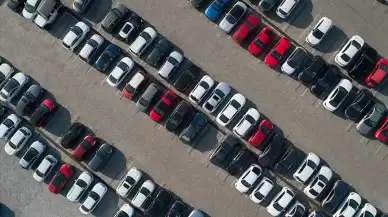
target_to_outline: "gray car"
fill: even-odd
[[[37,101],[40,97],[42,95],[43,91],[42,87],[40,85],[34,84],[25,92],[18,102],[16,106],[16,110],[17,114],[22,116],[25,114],[29,114],[33,111],[32,110],[36,105]]]
[[[116,25],[125,17],[128,12],[128,9],[122,4],[118,4],[117,6],[111,9],[104,19],[101,24],[101,26],[106,32],[111,33],[112,33]]]
[[[88,167],[92,170],[96,172],[100,169],[102,169],[102,166],[103,162],[106,166],[106,164],[109,160],[113,151],[113,147],[110,145],[106,143],[105,143],[101,145],[94,156],[93,156],[92,160],[88,163]]]
[[[137,102],[136,106],[139,111],[141,111],[146,112],[149,107],[154,97],[158,92],[159,90],[156,84],[152,83],[147,87],[147,88],[143,94],[141,96]]]
[[[386,109],[384,105],[379,103],[376,103],[373,107],[362,119],[357,125],[356,128],[358,132],[362,135],[366,136],[367,135],[371,132],[371,130],[377,127],[377,125],[384,114]]]
[[[258,5],[259,9],[265,12],[267,12],[271,10],[274,6],[277,1],[278,0],[262,0],[258,3],[257,7]]]

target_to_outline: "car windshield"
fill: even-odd
[[[80,186],[82,188],[86,188],[87,187],[87,183],[84,181],[80,179],[78,181],[77,179],[76,185]]]
[[[138,101],[140,105],[144,106],[145,108],[148,104],[148,101],[146,99],[142,98],[140,99],[138,100],[140,101]]]
[[[380,64],[380,67],[383,71],[388,72],[388,66],[384,64]]]
[[[5,99],[9,98],[8,97],[8,95],[7,95],[2,92],[0,92],[0,96]]]
[[[77,36],[82,35],[83,32],[81,28],[77,26],[75,26],[71,28],[71,31],[75,33]]]
[[[351,43],[352,45],[358,49],[362,48],[361,47],[361,46],[357,41],[353,40]]]
[[[8,142],[8,143],[10,147],[14,148],[12,149],[17,149],[18,147],[21,143],[20,141],[18,144],[15,144],[11,141]]]
[[[176,100],[175,99],[171,94],[168,94],[165,96],[168,100],[172,101]]]
[[[329,101],[331,102],[329,103],[335,107],[337,107],[342,101],[346,96],[347,95],[347,91],[342,87],[339,87],[337,93],[333,99],[333,100]]]
[[[117,215],[116,217],[128,217],[128,213],[127,215],[124,211],[120,211]]]
[[[385,136],[386,137],[388,137],[388,130],[386,129],[385,129],[381,131],[381,134]]]
[[[155,108],[156,113],[160,115],[164,115],[169,106],[165,103],[163,102],[159,102]]]
[[[267,3],[269,2],[263,1],[262,1],[260,5],[261,5],[262,8],[267,9],[271,8],[271,4]]]
[[[232,17],[234,16],[229,15],[228,16],[227,15],[225,19],[230,23],[233,24],[236,22],[236,18]]]
[[[205,89],[209,89],[210,86],[204,81],[203,80],[200,84],[200,86],[204,88]]]
[[[283,206],[282,208],[278,203],[274,203],[273,206],[276,210],[281,211],[283,210]]]
[[[318,29],[315,29],[312,34],[315,38],[320,39],[323,37],[324,33]]]
[[[260,48],[264,48],[265,46],[259,39],[255,39],[254,43],[256,43],[254,44]]]
[[[7,128],[11,128],[14,124],[12,123],[14,122],[9,119],[6,119],[2,124],[6,126]]]
[[[276,59],[279,60],[281,59],[281,55],[276,51],[275,50],[271,52],[271,56]]]
[[[112,75],[110,75],[109,78],[110,81],[115,84],[117,83],[118,79],[116,78]]]
[[[128,24],[124,25],[124,27],[122,28],[122,32],[126,34],[132,29],[132,26]]]
[[[307,165],[313,169],[314,171],[316,169],[317,165],[311,161],[309,159],[307,162]]]
[[[237,109],[241,107],[241,104],[236,101],[237,100],[233,100],[232,99],[231,104],[234,108],[238,108]]]
[[[283,11],[283,10],[279,8],[278,10],[282,15],[286,16],[287,14],[287,13]]]
[[[99,201],[100,200],[100,196],[95,192],[91,191],[89,195],[89,197],[90,197],[96,201]]]
[[[219,11],[223,8],[217,3],[219,2],[215,1],[213,1],[215,2],[211,5],[214,10]]]
[[[309,189],[310,194],[311,194],[315,197],[316,197],[320,194],[312,188]]]
[[[343,53],[341,56],[342,59],[346,62],[347,62],[351,59],[350,58],[347,54]]]
[[[227,123],[229,120],[223,113],[220,117],[220,119],[223,123]]]
[[[357,209],[359,205],[356,201],[351,199],[349,202],[349,206],[356,210],[357,210]]]
[[[144,41],[150,41],[151,40],[151,36],[146,32],[142,31],[144,32],[141,32],[140,36],[146,40]]]
[[[52,182],[53,185],[56,186],[61,186],[67,179],[67,177],[62,173],[58,173],[54,178]]]
[[[39,177],[43,177],[46,175],[44,174],[38,170],[36,170],[35,172]],[[48,171],[48,170],[47,169],[47,171]]]
[[[179,62],[173,57],[169,56],[167,60],[167,61],[173,65],[174,66],[176,66]]]
[[[255,122],[255,120],[252,116],[248,115],[247,117],[246,115],[246,121],[247,121],[252,124],[256,123]]]
[[[105,63],[109,62],[110,58],[111,58],[109,52],[107,51],[105,52],[103,52],[100,57],[100,60]]]
[[[374,217],[374,215],[368,211],[365,211],[364,217]]]
[[[9,93],[10,96],[12,91],[13,93],[14,91],[19,85],[19,83],[13,78],[11,78],[6,84],[3,88],[5,90]]]
[[[241,180],[241,184],[248,188],[252,187],[250,186],[252,185],[245,180]]]
[[[368,118],[366,119],[365,119],[364,123],[368,126],[373,128],[374,127],[378,124],[377,123]]]
[[[255,197],[260,200],[264,199],[264,195],[263,195],[258,191],[257,190],[254,194]]]
[[[125,178],[125,182],[126,182],[132,186],[135,182],[136,184],[136,182],[132,177],[128,176]]]
[[[214,93],[216,93],[214,94],[220,98],[222,98],[226,95],[221,91],[222,90],[216,89]],[[217,99],[214,97],[217,101],[219,99]]]
[[[125,86],[125,89],[128,91],[126,92],[133,93],[137,90],[135,88],[128,84],[128,85]]]
[[[129,68],[127,64],[123,62],[121,62],[116,66],[119,68],[124,71],[124,72],[128,70]]]
[[[292,59],[288,61],[288,65],[293,68],[297,68],[300,63],[301,62],[298,62],[293,59]]]
[[[86,141],[82,141],[80,145],[86,150],[92,149],[91,148],[91,144],[90,143]]]
[[[33,160],[39,153],[36,149],[32,148],[25,154],[24,159],[25,161],[29,162]]]
[[[35,13],[37,4],[36,6],[34,6],[32,5],[27,2],[26,2],[24,7],[27,12],[31,13]]]
[[[148,189],[143,187],[140,191],[141,194],[142,192],[142,194],[147,196],[148,195],[151,193]]]
[[[83,5],[83,4],[78,3],[80,2],[74,1],[74,7],[80,9],[82,9]]]

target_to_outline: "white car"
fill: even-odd
[[[133,60],[131,58],[127,57],[123,57],[120,61],[111,72],[108,77],[107,79],[107,83],[111,86],[113,87],[117,87],[123,80],[129,72],[133,69],[134,65],[135,65]]]
[[[93,56],[98,50],[104,42],[104,39],[99,35],[98,34],[94,34],[86,43],[83,47],[79,53],[79,58],[85,62],[89,62]]]
[[[58,161],[55,157],[51,155],[47,155],[41,162],[33,174],[33,178],[37,181],[39,182],[43,182],[52,171],[58,162]]]
[[[75,181],[71,188],[67,194],[66,198],[70,201],[73,202],[78,202],[82,196],[86,191],[89,187],[94,179],[94,177],[90,174],[87,172],[85,171],[81,173]]]
[[[231,31],[239,21],[244,15],[246,12],[248,8],[247,7],[243,2],[239,1],[235,3],[235,4],[225,16],[221,21],[219,24],[219,27],[226,33],[230,33]]]
[[[337,209],[333,216],[334,217],[353,217],[356,213],[360,206],[362,201],[361,196],[354,192],[351,192],[348,196],[348,197],[344,199]]]
[[[90,30],[90,28],[86,23],[82,22],[78,22],[75,26],[71,27],[69,31],[65,36],[63,39],[62,44],[66,49],[71,50],[73,51],[83,40],[86,36],[86,35]]]
[[[262,174],[262,170],[260,166],[256,164],[252,164],[240,177],[236,183],[235,182],[235,187],[239,192],[244,193],[248,192],[249,190],[252,186],[258,179]]]
[[[210,76],[206,75],[201,78],[201,79],[193,89],[189,95],[189,97],[190,101],[196,104],[199,104],[205,96],[213,86],[215,82],[214,81]]]
[[[271,202],[266,208],[267,212],[273,216],[279,216],[287,207],[291,202],[294,199],[295,195],[293,191],[287,187],[283,187],[282,191],[279,192],[274,198]]]
[[[20,160],[19,159],[19,164],[22,168],[27,169],[31,168],[39,157],[42,155],[46,147],[43,143],[39,141],[36,141],[31,144],[31,145]]]
[[[233,129],[234,134],[240,137],[243,137],[247,135],[247,134],[252,128],[256,124],[260,117],[260,113],[256,109],[252,108],[251,107],[236,125]]]
[[[107,188],[103,183],[99,182],[100,183],[95,184],[92,189],[89,193],[87,197],[79,208],[80,212],[86,215],[92,212],[98,204],[102,199],[106,193],[107,192]]]
[[[17,116],[14,114],[10,114],[0,125],[0,139],[7,140],[15,131],[22,120]]]
[[[330,181],[333,175],[333,173],[331,169],[326,166],[322,166],[318,172],[315,176],[310,182],[304,189],[304,192],[309,198],[314,199],[323,191]]]
[[[129,48],[132,53],[138,56],[141,56],[142,54],[149,46],[156,37],[157,36],[157,32],[152,28],[150,27],[148,27],[144,29],[135,40],[136,41],[133,41]]]
[[[296,6],[298,4],[299,0],[283,0],[279,6],[276,11],[276,13],[280,18],[285,19],[289,16]]]
[[[205,102],[202,107],[205,111],[209,113],[213,113],[218,107],[224,99],[228,96],[231,91],[231,87],[226,83],[224,82],[220,82],[215,88],[208,99]]]
[[[342,48],[338,53],[335,58],[335,62],[341,66],[342,67],[344,67],[348,65],[351,61],[358,53],[361,50],[365,43],[363,39],[358,35],[355,35],[350,38],[350,39]]]
[[[346,97],[350,92],[353,87],[352,82],[349,80],[344,78],[336,85],[327,97],[323,102],[323,106],[328,110],[332,112],[333,112],[338,109]]]
[[[142,207],[145,201],[148,199],[155,189],[155,184],[150,180],[146,180],[142,185],[135,196],[133,198],[131,201],[132,205],[142,210],[142,209],[145,209]]]
[[[137,183],[138,183],[142,176],[142,172],[136,168],[134,167],[130,169],[124,178],[120,183],[116,189],[116,193],[120,196],[125,198],[126,197],[127,197],[130,192]]]
[[[133,217],[135,212],[134,208],[130,205],[128,204],[124,204],[115,214],[113,217]]]
[[[41,1],[42,0],[27,0],[24,5],[24,7],[22,11],[22,15],[27,19],[31,21],[33,21],[37,13],[37,8],[39,5]]]
[[[180,53],[176,51],[174,51],[170,53],[165,62],[158,71],[158,75],[162,77],[164,79],[169,79],[174,71],[175,71],[183,60],[183,55]]]
[[[300,165],[296,171],[293,175],[294,179],[303,184],[306,183],[313,174],[317,169],[320,164],[320,159],[317,155],[313,153],[309,153],[307,157],[305,159]]]
[[[363,207],[364,208],[361,208],[355,216],[356,217],[376,217],[377,213],[377,209],[372,205],[370,203],[366,203]]]
[[[269,194],[272,190],[274,186],[274,185],[273,181],[266,177],[263,177],[263,178],[249,196],[251,200],[255,203],[259,203],[263,201]]]
[[[306,42],[312,46],[315,46],[319,44],[327,33],[330,31],[333,26],[333,24],[332,20],[326,17],[322,17],[314,27],[306,38]]]
[[[1,90],[0,93],[0,100],[6,103],[10,102],[21,90],[28,82],[29,81],[29,77],[23,73],[22,72],[18,72],[10,79],[9,79]]]
[[[242,94],[238,93],[234,95],[233,96],[227,104],[217,116],[216,122],[222,126],[227,126],[231,121],[244,106],[246,102],[246,99]]]
[[[288,75],[292,75],[297,69],[299,69],[304,62],[305,58],[306,58],[307,54],[304,48],[300,47],[296,47],[293,51],[288,57],[286,61],[282,64],[281,69],[282,72]]]
[[[1,87],[9,80],[11,76],[14,72],[14,68],[8,64],[6,63],[4,63],[0,65],[0,87]]]
[[[303,204],[298,201],[296,201],[287,211],[284,216],[287,217],[306,216],[303,214],[305,214],[306,208]]]
[[[26,127],[22,127],[17,130],[6,144],[4,148],[5,152],[9,155],[14,155],[22,149],[32,135],[31,131],[27,128]],[[0,128],[1,130],[1,125]]]

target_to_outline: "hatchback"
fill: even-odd
[[[112,33],[119,22],[127,15],[128,11],[128,9],[122,4],[118,4],[118,5],[110,10],[101,23],[101,26],[106,32],[111,33]]]
[[[299,2],[299,0],[283,0],[279,6],[278,7],[276,11],[276,13],[280,18],[285,19],[289,16]]]
[[[380,59],[376,64],[375,68],[373,69],[365,79],[366,84],[370,86],[371,87],[375,87],[383,83],[384,83],[386,76],[387,78],[388,70],[388,59]]]
[[[98,149],[92,159],[89,161],[88,166],[91,170],[96,172],[104,168],[108,163],[112,155],[114,149],[113,146],[110,145],[106,143],[103,143]]]
[[[350,80],[344,78],[338,83],[330,93],[323,103],[323,106],[328,110],[332,112],[333,112],[339,108],[344,100],[348,95],[353,87],[353,86]]]
[[[33,178],[37,181],[39,182],[43,182],[48,176],[52,171],[58,162],[58,161],[55,157],[51,155],[47,155],[41,162],[34,172],[33,174]]]
[[[159,91],[159,89],[157,85],[153,83],[151,83],[143,93],[139,99],[136,104],[136,108],[141,111],[146,112],[147,110],[150,106],[155,96]]]
[[[156,30],[151,27],[148,27],[144,29],[139,35],[132,43],[129,48],[129,49],[134,55],[141,56],[144,52],[151,44],[155,38],[156,38],[157,34]]]
[[[89,193],[87,197],[79,208],[80,212],[85,215],[91,213],[96,207],[102,199],[106,193],[108,189],[107,188],[103,183],[99,182],[100,183],[95,184],[92,189]]]
[[[120,61],[111,72],[108,76],[107,78],[107,82],[110,86],[115,87],[117,87],[131,71],[134,67],[134,62],[131,58],[127,57],[123,57]]]
[[[185,143],[190,143],[203,133],[208,125],[208,121],[205,115],[199,112],[197,113],[196,113],[188,126],[183,130],[179,136],[180,140],[184,142]]]
[[[171,109],[178,100],[178,98],[176,94],[171,90],[167,90],[159,101],[151,111],[150,114],[150,118],[155,121],[158,122],[162,121],[167,112]]]
[[[257,186],[252,192],[249,197],[250,197],[251,201],[252,201],[255,203],[260,203],[267,198],[267,197],[274,187],[275,186],[273,181],[270,179],[266,177],[262,177],[264,178],[259,182]]]
[[[248,8],[244,2],[239,1],[235,3],[235,4],[225,16],[221,21],[219,24],[219,27],[226,33],[230,33],[234,27],[244,15],[246,12]]]
[[[380,103],[375,103],[374,105],[362,119],[357,123],[356,128],[359,133],[364,136],[368,136],[372,131],[372,130],[376,128],[378,123],[379,123],[386,111],[386,109],[384,105]]]
[[[97,52],[104,42],[104,40],[100,35],[96,34],[94,34],[86,43],[83,47],[79,53],[79,56],[82,61],[89,63],[91,59],[94,55]]]
[[[145,82],[145,78],[144,73],[140,68],[139,71],[135,73],[135,74],[125,86],[122,90],[122,93],[126,98],[131,99],[138,93],[142,86]]]
[[[164,79],[170,79],[173,73],[179,66],[183,59],[183,55],[179,52],[178,51],[174,51],[170,53],[165,62],[160,68],[158,71],[158,75]]]
[[[45,150],[46,146],[41,142],[40,141],[36,141],[31,144],[31,145],[27,150],[20,160],[19,159],[19,164],[22,168],[26,169],[30,169],[34,164],[38,158],[42,155]]]
[[[262,170],[260,166],[256,164],[253,164],[245,171],[237,181],[235,184],[235,187],[239,192],[244,193],[248,192],[251,187],[255,184],[258,179],[262,174]]]
[[[131,201],[132,205],[136,207],[141,210],[145,210],[143,206],[145,202],[151,195],[155,189],[156,187],[154,183],[150,180],[146,180],[139,189],[137,193],[133,198]]]
[[[210,96],[204,103],[202,107],[204,110],[205,111],[209,113],[213,113],[218,107],[224,99],[228,96],[231,91],[231,87],[226,83],[224,82],[220,82],[215,88],[210,95]]]
[[[292,45],[290,41],[285,37],[282,37],[272,49],[266,56],[264,60],[264,61],[268,66],[273,67],[277,66],[280,61],[283,57],[287,51]]]
[[[74,145],[74,141],[75,143],[85,131],[86,129],[86,127],[82,124],[78,122],[74,122],[67,128],[61,138],[60,143],[64,148],[68,148]]]
[[[86,136],[72,152],[71,155],[77,160],[81,160],[83,156],[95,146],[97,142],[96,138],[90,135],[89,135],[87,136]]]
[[[14,133],[10,139],[5,145],[4,149],[7,154],[10,155],[14,155],[20,151],[25,145],[31,137],[32,136],[32,132],[26,127],[21,127]]]
[[[233,129],[234,134],[238,136],[239,137],[245,137],[249,132],[256,124],[260,117],[260,113],[255,109],[254,108],[250,108],[246,113],[240,120]]]
[[[113,44],[109,44],[99,57],[95,62],[94,65],[97,70],[101,72],[105,72],[110,65],[113,61],[114,59],[120,55],[121,50],[118,46]]]
[[[254,29],[260,24],[260,20],[259,20],[258,16],[254,15],[249,15],[243,23],[237,30],[233,35],[233,39],[237,44],[241,44],[247,37],[252,31]]]
[[[273,216],[278,216],[286,209],[293,199],[294,199],[295,195],[293,191],[287,187],[283,187],[283,189],[278,193],[267,207],[266,209],[268,213],[272,215]]]
[[[170,116],[167,120],[165,126],[168,131],[173,132],[177,131],[180,126],[192,115],[192,110],[191,106],[188,102],[184,101],[181,101],[177,106]]]
[[[275,34],[273,30],[269,27],[264,27],[251,43],[249,44],[248,49],[248,50],[252,55],[257,56],[264,50],[275,37]]]
[[[196,104],[200,104],[203,99],[209,91],[213,86],[215,82],[214,81],[210,76],[206,75],[201,78],[201,79],[189,94],[189,100],[194,103]]]
[[[38,107],[31,116],[29,120],[29,121],[33,126],[40,127],[45,125],[50,117],[52,116],[56,108],[56,102],[50,99],[45,99]]]
[[[189,89],[199,76],[200,75],[198,67],[194,65],[190,65],[192,66],[187,67],[179,76],[174,83],[174,86],[178,91],[183,92]]]
[[[69,31],[65,36],[63,39],[62,44],[65,48],[73,51],[75,48],[79,46],[79,45],[83,40],[86,36],[86,34],[90,31],[90,27],[85,23],[83,22],[77,22],[75,26],[71,27]]]
[[[146,62],[151,65],[155,67],[158,67],[161,61],[162,60],[171,52],[172,46],[170,42],[164,37],[160,39],[152,49],[147,58],[146,57]]]
[[[281,70],[282,72],[288,75],[292,75],[295,71],[301,67],[304,62],[304,61],[307,56],[307,54],[305,50],[301,47],[296,47],[294,50],[283,64],[282,63]]]
[[[124,198],[128,196],[131,191],[140,180],[143,174],[142,173],[142,172],[135,167],[132,167],[127,173],[116,189],[116,192],[119,196]]]
[[[83,194],[87,191],[92,182],[93,182],[94,178],[92,175],[85,171],[83,172],[82,172],[74,182],[74,183],[67,194],[66,197],[69,201],[74,202],[78,202],[81,198]]]
[[[315,172],[320,164],[320,159],[317,155],[313,153],[309,153],[305,159],[300,165],[297,170],[293,175],[294,179],[303,184],[306,183]]]
[[[246,98],[242,95],[238,93],[234,95],[217,116],[216,121],[216,122],[222,126],[227,126],[237,114],[244,106],[246,102]]]
[[[74,171],[72,166],[69,164],[64,163],[60,168],[51,180],[48,186],[49,191],[55,194],[57,194],[62,190],[65,185],[70,179],[72,176]]]
[[[316,199],[319,196],[329,183],[330,182],[333,175],[333,173],[331,169],[326,166],[321,166],[320,170],[318,172],[315,176],[315,177],[311,179],[310,183],[304,188],[304,192],[308,197],[312,199]]]
[[[258,147],[263,144],[267,140],[273,129],[273,125],[269,120],[265,119],[266,120],[262,120],[258,127],[257,131],[248,139],[250,140],[248,140],[251,145],[257,148]]]
[[[312,46],[315,46],[319,44],[327,34],[333,26],[333,24],[332,20],[326,17],[322,17],[317,23],[306,38],[306,42]]]

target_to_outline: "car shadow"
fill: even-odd
[[[75,25],[78,21],[77,18],[72,15],[72,14],[65,10],[63,10],[63,12],[59,14],[52,26],[47,32],[54,37],[58,39],[62,39],[69,30],[70,27]]]
[[[203,134],[198,136],[193,142],[193,143],[188,146],[190,146],[194,149],[199,151],[203,153],[208,151],[212,150],[217,147],[218,143],[217,135],[218,131],[217,128],[213,127],[213,125],[209,125],[208,124],[207,129],[204,130]]]
[[[4,204],[0,202],[0,215],[6,217],[15,217],[15,212],[9,208],[9,207]]]
[[[114,180],[118,180],[119,179],[118,174],[122,171],[127,171],[128,168],[127,168],[126,164],[127,160],[123,152],[112,145],[113,147],[113,152],[111,155],[110,159],[106,162],[103,163],[106,165],[102,165],[99,169],[99,172],[108,177]]]
[[[112,0],[94,0],[93,2],[92,0],[87,11],[84,12],[83,15],[87,20],[93,23],[97,23],[101,22],[111,8],[112,6]]]
[[[301,0],[300,5],[297,5],[295,11],[292,12],[288,18],[287,21],[291,25],[296,27],[297,28],[304,29],[310,26],[313,21],[312,11],[313,7],[312,0],[305,0],[307,1],[302,1]]]
[[[95,210],[93,210],[92,215],[96,216],[97,217],[104,217],[112,215],[112,213],[115,213],[119,208],[119,197],[113,191],[109,190],[107,192],[102,199],[100,205],[95,208]]]
[[[340,28],[334,25],[328,34],[323,38],[322,42],[314,47],[317,51],[319,51],[323,53],[330,53],[339,50],[344,42],[346,42],[350,39],[349,38],[344,31]]]
[[[47,120],[46,125],[42,127],[47,131],[56,136],[59,137],[65,132],[66,127],[70,125],[71,123],[71,115],[68,109],[67,109],[63,106],[59,104],[58,103],[56,109],[54,112],[51,117]]]

